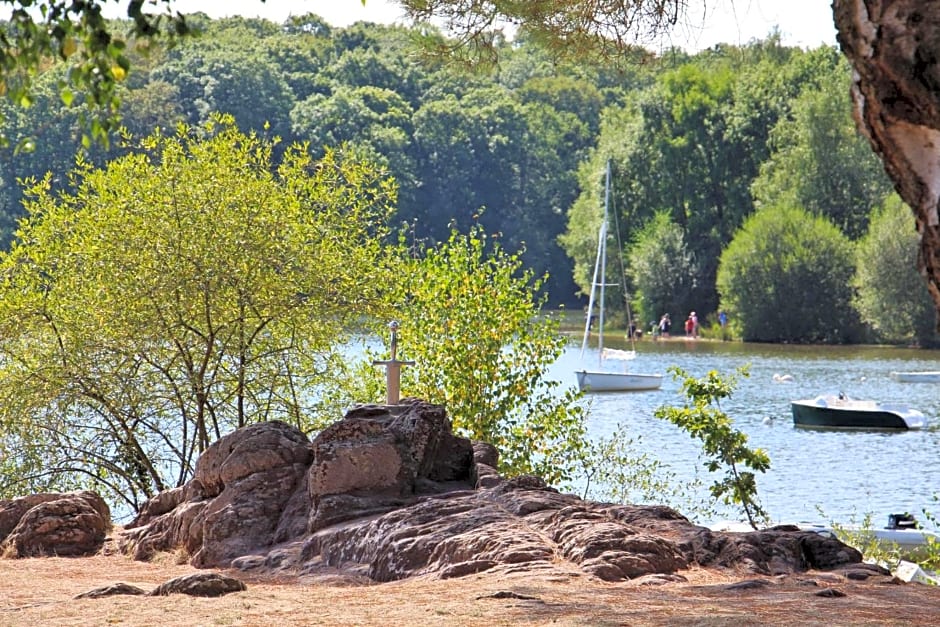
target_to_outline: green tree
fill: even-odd
[[[621,234],[623,241],[632,241],[658,213],[667,213],[671,221],[680,228],[687,249],[697,261],[697,280],[689,299],[695,303],[694,308],[704,314],[717,308],[717,296],[714,286],[718,255],[751,208],[747,185],[756,170],[750,136],[728,126],[736,75],[728,58],[693,61],[659,73],[652,88],[629,95],[623,107],[611,107],[604,112],[594,164],[611,157],[614,163],[613,202],[625,232]],[[569,234],[562,242],[576,263],[576,281],[585,289],[591,255],[582,244],[589,237],[584,212],[591,212],[595,181],[594,168],[579,170],[582,194],[590,196],[586,203],[574,203],[569,214]]]
[[[51,185],[57,190],[65,188],[69,183],[67,173],[74,166],[76,152],[81,151],[84,159],[99,164],[103,163],[109,151],[100,144],[92,144],[85,148],[82,143],[81,107],[74,105],[65,105],[58,94],[58,86],[64,76],[64,68],[57,64],[33,79],[30,106],[9,107],[1,132],[12,143],[5,148],[2,172],[7,199],[6,212],[12,222],[13,227],[3,234],[2,245],[5,249],[12,236],[16,221],[24,216],[22,187],[18,181],[32,177],[41,178],[47,173],[52,173]]]
[[[548,369],[561,355],[566,343],[555,319],[541,315],[540,281],[523,269],[518,255],[507,253],[498,245],[489,245],[480,226],[463,235],[453,231],[448,242],[426,249],[418,258],[406,259],[399,271],[402,352],[417,365],[404,371],[403,393],[446,405],[456,431],[470,438],[491,443],[500,451],[500,470],[511,476],[533,472],[553,483],[570,479],[575,468],[573,452],[584,448],[586,427],[583,412],[575,402],[580,393],[546,377]]]
[[[407,190],[416,188],[414,160],[409,149],[413,135],[412,121],[413,111],[407,101],[394,91],[370,86],[354,88],[340,85],[330,95],[314,94],[304,101],[296,104],[290,114],[292,122],[292,131],[297,137],[310,142],[313,147],[318,150],[348,142],[366,146],[383,157],[396,181]]]
[[[33,80],[38,71],[54,59],[63,61],[66,66],[65,78],[58,84],[58,93],[66,106],[80,101],[89,106],[82,114],[88,132],[83,138],[86,147],[95,139],[107,145],[110,131],[119,123],[117,113],[119,106],[118,88],[130,71],[132,55],[130,48],[138,45],[145,49],[149,40],[156,38],[171,40],[192,33],[185,17],[170,10],[169,0],[146,3],[141,0],[131,0],[127,7],[128,20],[118,23],[110,22],[102,16],[102,1],[74,2],[66,0],[5,0],[1,3],[12,10],[4,35],[0,40],[0,90],[17,104],[28,105],[32,100]],[[152,12],[145,9],[162,7],[164,11]],[[85,118],[85,112],[92,112],[90,118]]]
[[[329,39],[324,35],[330,32],[330,27],[314,16],[319,22],[315,24],[305,22],[302,18],[296,18],[285,26],[285,32],[275,37],[265,39],[259,52],[269,59],[271,64],[280,71],[291,90],[295,101],[301,101],[320,90],[325,90],[326,78],[321,73],[329,55]]]
[[[680,368],[671,367],[674,378],[680,381],[688,402],[682,407],[662,406],[653,413],[656,417],[673,423],[693,437],[701,440],[704,453],[712,458],[705,463],[709,472],[726,471],[724,478],[715,482],[710,489],[712,496],[728,504],[740,505],[753,529],[758,529],[758,519],[767,520],[767,515],[760,505],[754,473],[743,469],[747,468],[763,473],[770,468],[770,459],[762,449],[752,449],[748,447],[746,434],[733,428],[730,418],[721,410],[721,401],[731,396],[736,385],[736,377],[732,375],[723,377],[713,370],[700,379],[696,379]],[[747,368],[737,371],[742,376],[748,376]]]
[[[403,49],[405,43],[409,42],[408,36],[398,27],[388,28],[371,24],[370,30],[378,33],[375,48],[360,47],[345,51],[332,63],[322,70],[323,76],[337,85],[342,85],[353,88],[368,86],[393,91],[404,96],[411,106],[417,106],[420,100],[419,96],[423,91],[426,72],[420,65],[413,62],[414,50]]]
[[[4,448],[18,452],[5,463],[0,492],[8,494],[66,485],[91,485],[135,508],[158,491],[184,483],[191,476],[196,456],[221,434],[250,422],[278,418],[305,428],[319,383],[328,380],[337,345],[358,319],[383,312],[380,239],[395,188],[374,175],[372,165],[350,162],[334,151],[315,163],[302,145],[287,150],[281,163],[272,163],[272,144],[235,130],[229,118],[200,128],[181,128],[176,136],[153,135],[142,142],[141,151],[116,160],[100,171],[83,162],[73,174],[74,192],[51,195],[48,176],[30,188],[29,213],[10,252],[0,257],[0,429]]]
[[[505,220],[502,227],[509,238],[506,244],[524,247],[523,262],[537,274],[548,274],[545,286],[554,306],[576,302],[577,287],[569,270],[570,261],[559,240],[565,226],[564,214],[578,195],[576,172],[578,162],[586,155],[594,137],[577,116],[541,103],[530,103],[523,106],[528,132],[518,169],[521,175],[518,190],[518,209],[516,215]]]
[[[593,83],[568,76],[553,76],[551,77],[533,78],[521,86],[518,91],[519,97],[523,103],[539,102],[550,106],[557,111],[569,113],[585,124],[591,136],[595,136],[600,131],[600,115],[603,103],[601,94]]]
[[[855,304],[863,321],[870,325],[881,339],[894,342],[916,342],[923,345],[936,343],[936,311],[916,266],[918,237],[912,212],[896,195],[892,195],[873,213],[868,231],[857,244],[856,271],[853,282],[857,290]]]
[[[772,148],[771,133],[783,120],[790,119],[793,104],[805,91],[819,91],[821,87],[844,77],[839,54],[832,48],[823,46],[807,51],[780,45],[779,34],[772,34],[766,40],[750,44],[736,55],[744,57],[739,65],[734,66],[739,77],[735,80],[733,99],[727,112],[729,138],[746,145],[751,152],[739,155],[749,160],[751,166],[745,169],[749,175],[743,186],[748,186],[757,173],[759,166],[769,158]]]
[[[745,341],[824,342],[847,342],[859,338],[859,325],[851,305],[853,293],[850,284],[854,269],[854,249],[852,243],[831,222],[800,209],[781,207],[761,209],[747,220],[721,256],[717,284],[723,307],[735,321]]]
[[[689,63],[659,75],[655,86],[641,95],[628,107],[638,119],[637,126],[627,125],[624,140],[634,142],[627,159],[616,163],[616,204],[623,224],[629,226],[631,234],[644,226],[658,212],[668,212],[672,221],[681,228],[686,245],[698,261],[700,278],[695,287],[696,309],[706,312],[717,308],[714,279],[718,254],[750,206],[736,201],[735,188],[724,183],[734,179],[734,169],[748,162],[738,156],[744,148],[727,140],[724,109],[730,100],[734,76],[727,62],[704,67]],[[622,134],[617,127],[608,124],[604,129],[615,137]]]
[[[563,212],[574,196],[576,184],[570,173],[579,155],[583,154],[591,140],[583,124],[572,115],[538,102],[523,104],[507,88],[491,87],[465,90],[460,99],[451,94],[429,101],[416,112],[414,119],[419,186],[413,206],[402,205],[399,217],[415,224],[417,237],[438,241],[446,241],[451,225],[466,233],[477,222],[491,235],[498,235],[506,249],[523,253],[525,263],[543,275],[565,261],[556,239],[561,229]],[[573,287],[566,278],[551,283],[560,301],[573,292]]]
[[[600,139],[602,143],[588,158],[578,166],[577,179],[580,192],[568,210],[566,230],[559,238],[559,242],[573,262],[573,277],[582,294],[589,295],[597,247],[597,233],[603,214],[605,191],[605,175],[607,158],[612,162],[611,199],[612,210],[617,212],[618,223],[626,229],[626,233],[644,223],[648,216],[640,217],[635,214],[627,195],[618,190],[622,165],[634,157],[639,145],[642,131],[642,119],[635,111],[624,108],[614,111],[614,116],[605,115],[604,126],[616,126],[622,130],[619,142],[612,141],[610,133],[602,132]],[[622,243],[630,240],[625,234],[617,232],[617,236]],[[635,187],[628,182],[627,189],[631,191]],[[625,201],[629,207],[622,208]]]
[[[161,80],[150,81],[136,89],[129,90],[121,97],[124,106],[121,124],[135,137],[145,137],[158,129],[168,132],[173,132],[177,124],[184,122],[178,89],[174,86]]]
[[[866,231],[870,212],[891,192],[891,184],[879,159],[872,152],[867,140],[858,133],[852,118],[849,93],[850,71],[844,59],[834,64],[818,86],[804,91],[792,103],[792,116],[782,118],[771,133],[772,154],[761,166],[760,175],[753,181],[752,188],[756,206],[777,205],[799,206],[829,219],[851,238],[856,239]]]
[[[466,232],[481,208],[473,186],[473,174],[477,169],[475,160],[478,149],[485,149],[485,144],[479,145],[485,136],[479,119],[472,117],[456,96],[449,95],[428,102],[415,112],[414,123],[419,179],[428,183],[420,188],[415,208],[420,214],[405,216],[410,220],[416,219],[420,229],[419,236],[442,242],[448,238],[449,222]]]
[[[270,133],[290,138],[290,112],[294,104],[294,95],[280,71],[266,56],[255,50],[244,48],[243,41],[222,46],[216,41],[212,46],[190,44],[179,48],[166,62],[154,68],[150,74],[151,81],[163,81],[178,90],[183,113],[187,122],[196,126],[206,123],[214,113],[232,114],[239,127],[260,133],[270,126]]]
[[[657,214],[635,237],[635,241],[629,244],[627,268],[634,291],[633,295],[634,306],[640,320],[644,322],[656,321],[665,313],[670,313],[677,321],[688,312],[697,308],[694,299],[696,283],[699,272],[694,260],[687,248],[681,228],[672,222],[666,212]]]

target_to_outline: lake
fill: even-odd
[[[799,346],[675,339],[665,342],[641,341],[629,369],[638,373],[662,373],[664,377],[661,391],[590,395],[589,433],[595,436],[610,434],[618,423],[626,425],[630,434],[641,436],[640,449],[667,464],[680,478],[704,477],[703,497],[712,481],[702,467],[699,442],[670,423],[653,417],[654,410],[663,405],[682,405],[685,400],[679,385],[666,370],[675,364],[698,378],[713,369],[725,375],[746,364],[750,366],[750,377],[740,378],[734,395],[721,405],[737,429],[747,434],[749,447],[762,447],[772,460],[769,472],[757,475],[758,494],[763,507],[776,522],[808,521],[858,523],[869,513],[877,524],[887,523],[888,514],[908,511],[924,522],[923,509],[940,516],[940,505],[933,500],[940,486],[940,384],[895,382],[888,374],[892,371],[940,370],[940,351],[877,347]],[[927,415],[929,429],[894,433],[808,430],[793,427],[790,401],[841,391],[854,398],[905,402]],[[550,369],[549,376],[576,388],[575,370],[579,369],[580,336]],[[597,352],[591,348],[585,356],[589,368],[597,364]],[[774,382],[774,374],[791,375],[792,383]]]

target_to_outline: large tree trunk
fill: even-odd
[[[929,291],[940,313],[940,229],[938,217],[940,198],[940,2],[929,0],[833,0],[833,8],[840,46],[854,69],[852,93],[857,124],[870,140],[901,197],[913,209],[921,239],[918,266],[927,279]]]

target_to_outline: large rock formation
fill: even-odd
[[[0,501],[0,553],[8,557],[71,556],[91,555],[100,550],[111,527],[110,511],[104,500],[94,492],[82,491],[67,493],[41,493],[6,501]]]
[[[547,570],[573,566],[607,581],[626,580],[653,574],[670,575],[694,565],[744,568],[757,573],[772,574],[831,568],[861,561],[859,552],[834,539],[790,528],[744,534],[717,533],[695,525],[668,507],[598,504],[552,489],[533,476],[504,480],[496,472],[498,457],[493,447],[454,436],[444,408],[411,399],[397,406],[357,407],[310,442],[299,430],[278,421],[244,427],[217,442],[200,458],[193,481],[153,499],[119,537],[119,546],[139,559],[158,551],[186,548],[194,565],[302,573],[339,572],[385,582],[420,575],[455,577],[487,570]]]

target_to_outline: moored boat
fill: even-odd
[[[926,371],[904,372],[892,371],[889,376],[899,382],[910,383],[940,383],[940,371]]]
[[[791,407],[794,425],[799,427],[828,429],[899,430],[918,429],[926,427],[927,419],[923,413],[902,403],[882,403],[877,401],[850,399],[843,393],[829,396],[823,395],[811,399],[791,401]]]
[[[582,361],[588,345],[594,316],[595,301],[598,309],[598,365],[596,369],[583,368],[575,372],[580,390],[586,392],[616,392],[656,390],[662,386],[662,374],[640,374],[629,372],[625,365],[636,357],[635,341],[636,337],[628,298],[626,294],[626,282],[622,275],[620,286],[624,287],[625,309],[627,314],[628,334],[632,350],[618,350],[604,347],[605,305],[605,287],[611,285],[606,278],[606,267],[610,188],[610,161],[606,167],[605,187],[604,218],[599,229],[597,255],[595,262],[581,352]],[[606,364],[614,360],[621,365],[615,369]],[[624,270],[621,263],[621,276]]]

